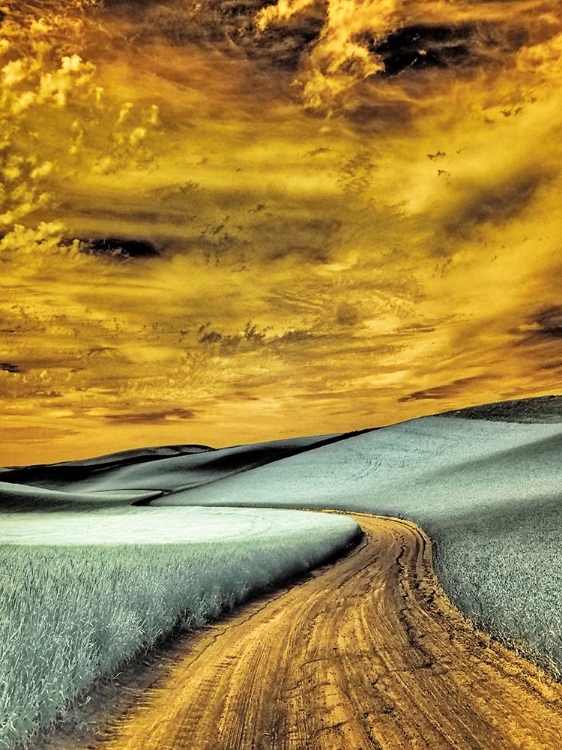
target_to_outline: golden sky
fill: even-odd
[[[77,0],[4,2],[1,7],[0,250],[0,466],[70,459],[144,445],[198,442],[215,446],[372,427],[449,409],[508,398],[559,393],[562,370],[562,139],[562,17],[557,0],[462,2],[438,0],[278,0],[278,5],[228,0]]]

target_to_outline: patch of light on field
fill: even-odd
[[[180,508],[120,508],[90,512],[70,512],[62,514],[44,513],[16,513],[3,515],[0,531],[0,544],[48,545],[139,544],[194,544],[206,542],[243,541],[301,534],[304,542],[309,534],[339,528],[344,530],[357,524],[351,519],[340,516],[294,511],[264,509],[202,508],[196,507]]]

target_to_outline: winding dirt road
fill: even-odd
[[[104,746],[109,750],[344,750],[431,748],[495,749],[562,748],[562,688],[521,659],[473,630],[441,593],[433,573],[429,541],[417,527],[407,522],[370,516],[356,516],[367,535],[365,541],[345,559],[296,586],[247,607],[226,624],[217,624],[189,641],[184,654],[163,681],[127,717]]]

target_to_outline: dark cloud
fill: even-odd
[[[109,415],[104,418],[109,422],[115,424],[164,424],[170,421],[175,421],[190,420],[196,417],[195,411],[178,408],[176,409],[151,412],[140,412],[129,414],[119,414]]]
[[[342,112],[359,129],[366,128],[370,131],[377,132],[393,126],[400,127],[411,124],[413,117],[412,107],[409,103],[402,101],[378,101],[376,92],[368,90],[364,92],[357,90],[355,98]]]
[[[357,307],[347,302],[342,302],[338,307],[336,313],[336,322],[342,326],[354,326],[359,322],[361,315]]]
[[[209,323],[203,325],[199,328],[198,335],[198,340],[199,344],[210,346],[218,345],[222,354],[226,354],[238,351],[249,351],[262,347],[266,340],[267,329],[260,330],[256,324],[249,320],[242,331],[232,334],[221,332],[211,328]]]
[[[435,326],[419,323],[413,323],[402,327],[396,332],[402,335],[420,334],[429,333],[433,333],[437,330]]]
[[[32,429],[27,425],[14,425],[10,427],[10,434],[12,438],[25,444],[48,442],[64,437],[72,437],[82,434],[79,429],[73,429],[67,426],[67,424],[63,425],[61,420],[58,420],[55,426],[40,425],[35,422]]]
[[[270,260],[279,260],[293,255],[305,262],[320,263],[325,262],[329,257],[329,249],[332,243],[336,241],[343,222],[340,218],[331,218],[322,216],[318,206],[315,201],[310,200],[303,206],[310,211],[310,217],[305,218],[293,215],[284,215],[280,212],[275,215],[258,214],[258,217],[249,228],[249,232],[255,245],[261,248],[261,252]],[[333,214],[339,210],[337,206],[331,207]]]
[[[529,320],[529,324],[525,326],[525,330],[529,331],[526,339],[534,340],[538,338],[551,339],[562,339],[562,305],[555,305],[546,308],[538,312]]]
[[[535,322],[538,327],[538,333],[548,337],[557,338],[562,338],[562,306],[552,306],[540,312],[536,317]]]
[[[137,44],[160,37],[175,45],[186,45],[197,43],[227,52],[244,53],[249,59],[282,69],[292,71],[296,70],[303,54],[319,37],[325,20],[325,13],[321,5],[301,13],[289,24],[273,24],[263,32],[259,32],[255,23],[256,16],[263,8],[274,3],[268,0],[203,0],[197,3],[162,2],[162,0],[146,0],[134,2],[130,0],[106,0],[105,7],[135,23],[137,27],[135,38]]]
[[[254,42],[245,45],[245,51],[250,59],[262,61],[279,68],[291,71],[298,69],[301,60],[306,52],[319,37],[323,23],[323,19],[299,16],[299,23],[289,28],[272,24],[262,33],[256,36]]]
[[[463,392],[467,386],[481,379],[476,377],[465,378],[457,379],[445,385],[433,387],[413,392],[399,399],[399,402],[405,402],[419,400],[439,400],[453,396]]]
[[[413,25],[402,28],[391,34],[382,42],[366,37],[366,46],[374,53],[380,55],[384,64],[383,76],[395,76],[407,70],[434,67],[442,68],[476,61],[471,50],[476,29],[469,25],[452,26],[436,25]]]
[[[11,373],[19,373],[20,369],[19,365],[11,363],[1,362],[0,363],[0,370],[5,371]]]
[[[554,362],[542,363],[538,365],[538,369],[547,372],[555,370],[562,370],[562,361],[559,360]]]
[[[366,34],[364,41],[368,49],[381,57],[385,67],[381,75],[389,77],[404,75],[406,71],[417,72],[432,68],[442,69],[455,67],[470,68],[492,62],[497,60],[499,50],[504,55],[518,50],[529,41],[529,31],[524,27],[488,22],[477,23],[436,24],[417,24],[407,25],[390,34],[383,40],[373,38]]]
[[[261,327],[249,320],[242,330],[234,333],[230,333],[213,328],[209,322],[199,327],[198,336],[198,343],[203,347],[208,348],[224,357],[259,350],[271,349],[278,353],[286,347],[297,348],[310,343],[320,338],[311,331],[303,328],[289,329],[280,334],[271,334],[269,327]]]
[[[160,254],[152,242],[145,240],[114,237],[109,237],[105,238],[81,240],[81,251],[86,254],[112,257],[112,258],[125,260],[132,259],[142,259],[158,257]]]
[[[550,177],[545,170],[537,170],[530,173],[526,171],[494,185],[472,186],[464,203],[455,206],[455,213],[444,221],[445,230],[450,234],[469,232],[471,228],[485,224],[499,224],[513,219],[526,209],[532,201],[538,189]]]

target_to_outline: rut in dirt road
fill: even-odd
[[[371,516],[356,517],[367,534],[365,542],[348,557],[323,572],[264,602],[254,602],[226,624],[217,624],[188,642],[183,656],[157,688],[146,693],[143,700],[116,729],[112,739],[103,746],[109,750],[347,750],[428,748],[504,750],[511,748],[558,748],[562,738],[562,688],[519,657],[474,631],[442,594],[433,575],[430,544],[421,530],[409,522]]]

